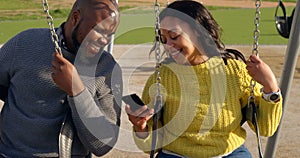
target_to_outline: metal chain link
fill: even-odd
[[[259,158],[261,158],[263,157],[261,147],[260,133],[259,131],[257,119],[257,108],[255,104],[254,87],[255,89],[256,81],[252,78],[250,82],[251,89],[249,98],[248,99],[248,108],[251,108],[252,110],[252,116],[251,120],[255,127],[257,139],[258,150]],[[252,55],[256,55],[257,56],[259,55],[258,46],[258,39],[260,35],[259,27],[260,21],[260,14],[261,16],[260,8],[262,1],[263,0],[255,0],[255,3],[256,9],[254,21],[255,27],[253,35],[254,40],[252,52]]]
[[[150,158],[154,158],[155,151],[156,149],[157,135],[158,121],[161,116],[161,112],[158,111],[162,108],[162,104],[161,85],[161,78],[160,74],[161,62],[162,57],[160,45],[160,19],[159,21],[160,6],[157,0],[155,2],[154,8],[155,14],[155,37],[153,46],[150,51],[149,55],[153,52],[155,53],[156,67],[155,65],[156,83],[156,94],[154,104],[154,110],[155,114],[153,116],[153,126],[152,139],[152,143],[150,155]]]
[[[65,118],[65,119],[63,122],[59,136],[59,147],[58,145],[59,151],[59,157],[71,157],[71,152],[73,137],[74,135],[73,130],[73,126],[69,119],[66,118],[70,117],[69,112],[67,112]],[[62,53],[58,40],[59,42],[58,36],[55,31],[55,29],[53,19],[49,12],[49,6],[47,0],[42,0],[43,9],[46,14],[46,19],[49,26],[50,27],[51,39],[55,47],[56,52],[58,52],[61,56],[62,54]]]
[[[254,40],[252,54],[258,55],[258,39],[260,35],[260,32],[258,28],[260,23],[260,19],[261,11],[260,13],[261,0],[256,0],[255,4],[256,8],[255,16],[254,21],[255,26],[254,35],[253,33]]]
[[[159,19],[160,7],[157,1],[156,0],[155,7],[155,25],[155,51],[156,67],[156,75],[157,91],[157,96],[160,96],[160,80],[161,82],[160,73],[161,61],[162,55],[161,57],[160,40],[160,35],[159,30],[160,32],[160,24]]]
[[[254,40],[253,45],[252,51],[252,55],[257,55],[257,56],[259,55],[258,48],[258,39],[260,35],[260,31],[258,27],[259,27],[260,21],[260,14],[261,16],[260,8],[262,1],[263,0],[256,0],[255,2],[256,10],[255,14],[254,23],[255,27],[253,35]],[[252,98],[249,98],[254,100],[254,88],[256,84],[256,80],[255,82],[252,78],[250,82],[251,90],[250,97]]]
[[[157,101],[162,101],[161,91],[160,88],[160,84],[161,80],[160,73],[161,61],[162,57],[160,45],[160,32],[159,34],[160,28],[159,16],[160,10],[160,6],[157,0],[156,1],[154,6],[155,16],[155,37],[154,44],[151,50],[150,51],[150,55],[153,51],[155,53],[156,67],[155,65],[156,82],[157,90],[156,97],[155,101],[158,106],[160,106],[158,109],[160,109],[161,106],[161,105],[162,104]],[[155,112],[157,112],[156,110]]]
[[[46,14],[46,19],[48,24],[50,28],[51,37],[53,44],[54,42],[56,52],[58,52],[61,56],[62,54],[62,53],[58,40],[59,42],[58,36],[55,31],[54,22],[53,23],[53,18],[50,14],[49,10],[49,6],[47,0],[42,0],[43,9]]]

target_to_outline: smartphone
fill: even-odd
[[[122,97],[123,102],[129,105],[132,111],[134,111],[141,107],[142,106],[144,106],[145,105],[141,99],[138,95],[134,93],[134,94],[127,95]]]

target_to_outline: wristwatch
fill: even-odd
[[[262,98],[267,101],[272,102],[278,102],[280,99],[281,93],[279,89],[277,92],[272,92],[267,94],[263,93],[262,94]]]

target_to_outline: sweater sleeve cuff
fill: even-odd
[[[149,133],[147,137],[145,138],[141,138],[137,136],[135,131],[134,128],[135,127],[132,127],[133,135],[134,140],[136,144],[139,148],[145,152],[147,152],[151,151],[152,131],[151,127],[148,128]]]
[[[98,117],[103,116],[103,114],[98,107],[94,101],[92,96],[87,89],[86,87],[82,92],[77,95],[72,97],[68,96],[68,100],[70,104],[71,109],[74,110],[75,110],[75,108],[79,115],[87,117]]]
[[[281,99],[277,102],[270,102],[266,101],[263,99],[261,99],[261,103],[259,109],[258,119],[260,123],[258,124],[260,124],[259,128],[261,129],[261,135],[264,136],[272,136],[277,129],[278,125],[280,124],[282,113],[282,97],[279,98]]]
[[[68,97],[68,98],[73,115],[79,115],[74,117],[80,117],[80,120],[94,137],[98,138],[101,142],[106,144],[109,145],[115,142],[117,138],[118,130],[119,127],[113,124],[107,120],[105,115],[104,114],[99,108],[95,102],[92,96],[86,88],[83,92],[78,95],[74,97]],[[74,119],[77,120],[79,119]]]

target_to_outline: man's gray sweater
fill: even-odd
[[[122,76],[120,67],[109,53],[103,52],[94,67],[86,66],[79,63],[76,66],[76,58],[75,53],[71,53],[63,49],[63,56],[75,65],[86,87],[78,96],[70,97],[56,86],[51,77],[51,67],[52,55],[55,49],[50,37],[50,33],[49,29],[31,29],[20,33],[7,42],[0,50],[0,88],[9,90],[7,96],[0,92],[0,98],[4,98],[5,103],[1,112],[0,129],[0,153],[9,157],[58,157],[58,149],[59,135],[63,120],[69,109],[71,111],[73,123],[75,127],[75,134],[72,147],[72,157],[84,157],[89,151],[99,156],[108,152],[117,141],[120,123],[122,87]]]

